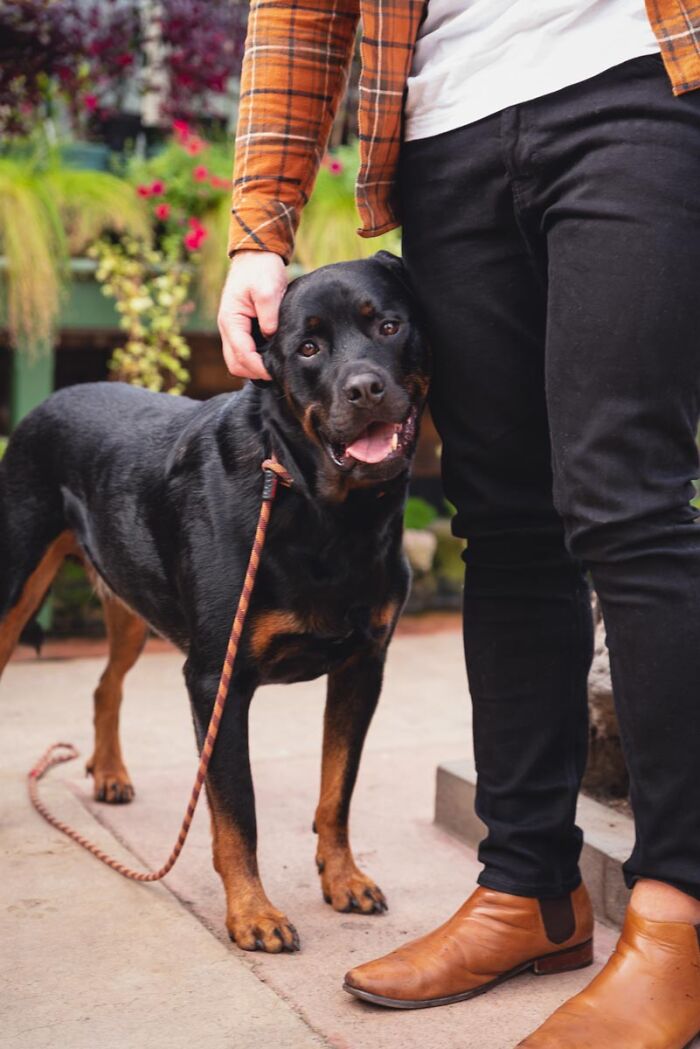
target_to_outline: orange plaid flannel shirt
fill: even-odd
[[[360,97],[358,117],[361,164],[356,187],[356,201],[361,223],[360,236],[372,237],[400,225],[393,193],[401,137],[404,94],[416,37],[426,0],[251,0],[240,95],[229,250],[252,249],[274,251],[289,260],[301,211],[309,198],[327,142],[337,105],[344,91],[358,22],[362,25]],[[700,87],[700,5],[684,0],[646,0],[647,14],[657,38],[675,95]]]

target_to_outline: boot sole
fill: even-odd
[[[589,940],[567,949],[530,960],[502,974],[496,978],[478,987],[453,995],[423,1000],[397,999],[386,997],[357,988],[345,982],[342,988],[348,993],[369,1003],[391,1008],[408,1010],[435,1007],[464,1001],[485,993],[500,984],[526,971],[532,971],[537,975],[552,975],[577,970],[591,965],[593,961],[593,940]]]

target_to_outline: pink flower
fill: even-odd
[[[201,182],[207,181],[209,177],[209,172],[207,168],[203,165],[199,165],[193,169],[193,177],[196,181]]]
[[[336,175],[340,174],[343,170],[343,166],[341,162],[335,159],[329,161],[328,165],[328,169],[331,174]]]
[[[213,188],[220,189],[226,189],[230,188],[231,183],[228,179],[213,175],[210,179],[210,184]]]
[[[181,139],[186,139],[190,134],[190,128],[188,123],[183,120],[174,120],[172,124],[172,129],[176,136]]]
[[[162,195],[165,189],[165,183],[161,180],[154,180],[150,187],[150,193],[155,196]]]
[[[94,94],[90,94],[85,96],[84,101],[85,108],[91,112],[97,110],[98,100]]]
[[[136,191],[138,195],[145,198],[151,196],[151,187],[142,184],[138,186]]]
[[[118,66],[122,68],[128,67],[132,64],[134,59],[132,55],[128,53],[123,53],[116,56],[115,61]]]
[[[206,146],[203,140],[197,136],[191,136],[182,143],[187,153],[191,156],[196,156],[200,154],[205,150]]]
[[[165,203],[160,203],[155,207],[154,212],[156,218],[162,221],[166,221],[169,217],[171,209],[169,204]]]
[[[202,224],[200,219],[195,216],[190,216],[187,221],[189,231],[184,238],[184,243],[187,248],[192,251],[198,250],[202,243],[207,237],[207,231]]]
[[[200,226],[201,227],[191,229],[184,237],[184,243],[187,249],[191,251],[197,251],[207,236],[207,230]]]

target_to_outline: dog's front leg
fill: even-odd
[[[256,687],[251,675],[234,674],[206,780],[206,789],[210,808],[213,845],[213,863],[224,884],[227,906],[226,923],[230,938],[243,950],[262,950],[272,953],[298,950],[299,942],[297,932],[286,916],[269,901],[259,877],[256,852],[257,834],[254,795],[248,748],[248,711]],[[218,683],[218,673],[199,672],[189,660],[185,672],[191,699],[198,741],[201,748],[208,724]]]
[[[365,737],[381,691],[385,650],[373,647],[355,655],[339,668],[329,674],[324,726],[321,790],[314,825],[319,837],[316,858],[324,899],[339,911],[358,911],[366,914],[384,912],[387,908],[384,895],[374,881],[357,867],[349,843],[348,830],[349,808]]]

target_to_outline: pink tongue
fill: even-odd
[[[389,423],[373,423],[351,444],[347,446],[346,453],[351,455],[356,460],[370,464],[377,463],[385,459],[392,449],[392,441],[395,427]]]

